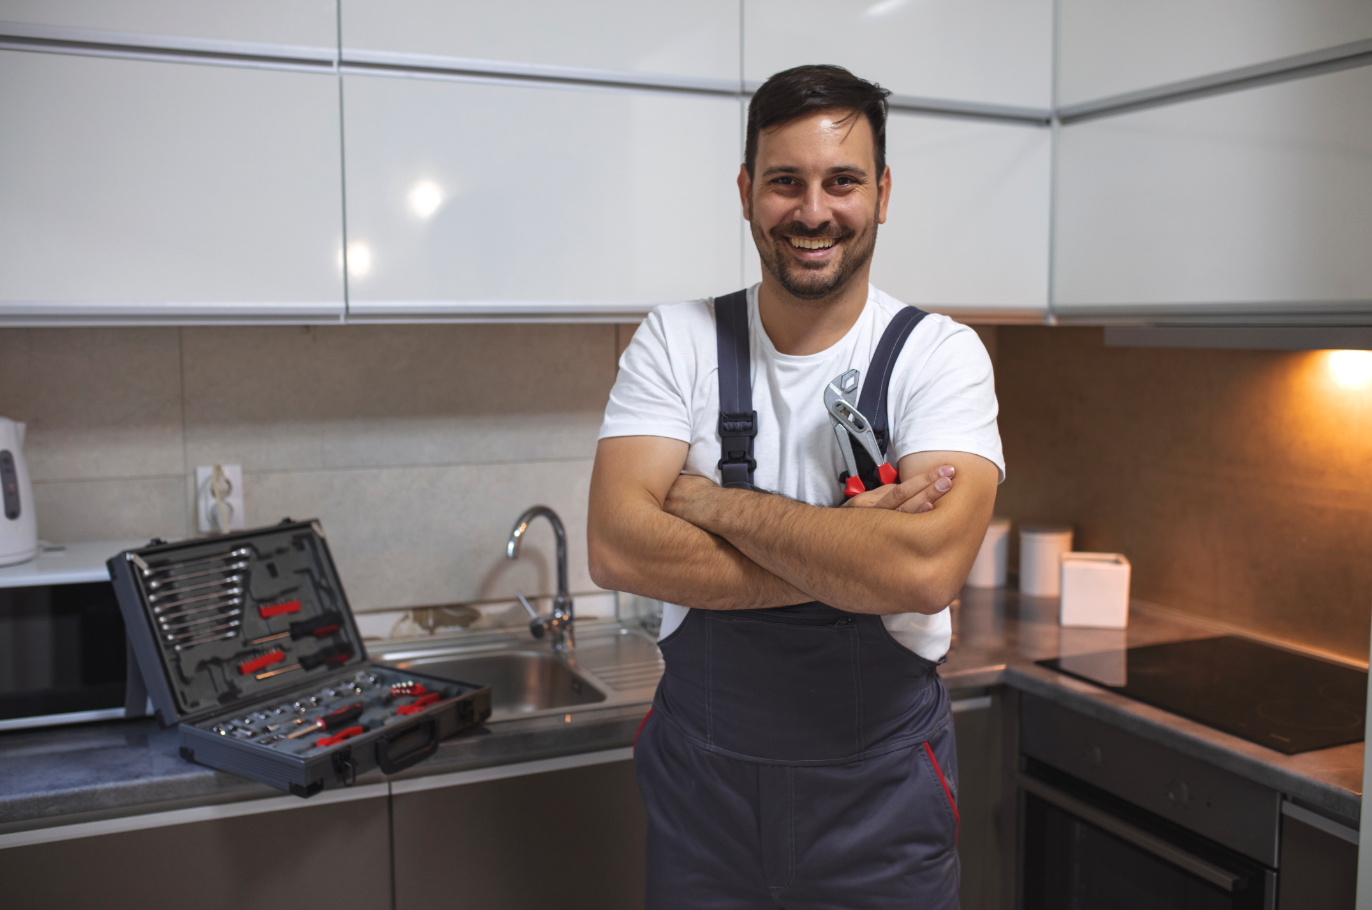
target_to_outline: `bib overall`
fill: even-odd
[[[941,910],[958,907],[956,756],[948,695],[933,663],[896,642],[878,616],[851,613],[816,602],[783,608],[722,611],[692,609],[679,627],[660,642],[666,669],[635,745],[636,771],[648,814],[646,908],[832,910],[903,908]],[[756,415],[752,408],[746,294],[738,292],[716,300],[724,485],[751,486]],[[858,405],[886,449],[886,389],[899,348],[924,313],[908,307],[893,320],[877,347]]]

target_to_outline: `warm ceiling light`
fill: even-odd
[[[1358,350],[1337,350],[1329,353],[1328,360],[1329,369],[1336,383],[1346,388],[1365,388],[1372,380],[1372,351]]]
[[[422,218],[426,219],[433,215],[443,202],[443,192],[438,185],[430,181],[421,181],[412,188],[407,197],[410,207],[415,214]]]
[[[368,274],[372,266],[372,255],[368,245],[361,243],[353,243],[348,245],[347,252],[347,270],[350,277],[359,278]]]

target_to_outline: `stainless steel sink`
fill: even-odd
[[[606,700],[606,694],[562,661],[549,653],[530,649],[503,649],[494,652],[423,655],[385,663],[398,669],[459,681],[490,685],[492,690],[492,721],[598,703]]]

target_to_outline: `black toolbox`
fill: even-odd
[[[179,724],[182,757],[305,796],[352,783],[358,775],[376,767],[388,774],[403,770],[435,752],[442,739],[486,721],[491,711],[490,687],[433,678],[374,665],[368,659],[319,522],[286,520],[279,525],[215,537],[151,545],[115,555],[108,565],[132,647],[162,725]]]

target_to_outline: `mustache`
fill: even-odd
[[[825,222],[815,227],[808,227],[795,221],[775,227],[769,232],[773,239],[779,242],[788,237],[794,237],[808,239],[832,239],[840,241],[852,238],[856,233],[852,228],[841,227],[833,222]]]

